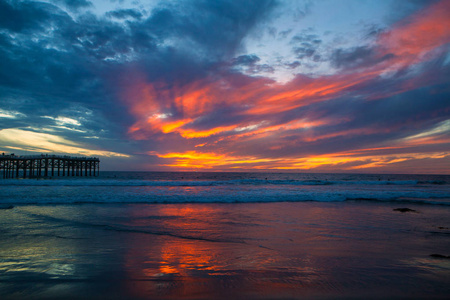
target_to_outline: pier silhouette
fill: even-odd
[[[6,179],[9,178],[36,178],[60,176],[98,176],[99,172],[100,162],[99,158],[95,157],[75,157],[64,155],[51,155],[45,154],[37,155],[17,156],[13,154],[6,155],[4,152],[0,157],[0,178]]]

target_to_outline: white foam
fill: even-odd
[[[450,197],[450,188],[448,176],[427,176],[393,175],[389,178],[376,175],[357,175],[327,174],[323,175],[285,174],[236,174],[223,173],[213,174],[176,173],[157,174],[153,173],[120,173],[118,177],[77,177],[71,178],[65,177],[49,179],[12,179],[0,180],[0,203],[16,204],[25,203],[150,203],[216,202],[260,202],[305,201],[338,202],[349,201],[404,201],[448,205]]]

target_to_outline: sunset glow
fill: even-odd
[[[57,104],[48,109],[34,110],[24,104],[43,101],[34,83],[23,83],[26,88],[14,90],[14,84],[2,83],[2,93],[7,101],[0,106],[0,116],[3,132],[0,136],[1,150],[48,151],[82,153],[76,147],[84,148],[86,153],[103,153],[122,158],[117,163],[125,169],[186,171],[191,170],[275,170],[323,172],[379,172],[448,173],[450,169],[450,101],[449,79],[450,57],[450,2],[445,0],[411,4],[392,1],[363,3],[358,1],[339,5],[333,23],[318,23],[315,19],[326,19],[329,14],[316,3],[266,2],[261,11],[256,11],[252,2],[237,8],[230,1],[219,4],[219,11],[210,4],[197,8],[196,4],[187,2],[176,6],[162,2],[147,10],[125,2],[116,6],[135,11],[122,19],[98,12],[101,5],[94,1],[83,9],[59,6],[60,11],[71,11],[64,17],[70,26],[80,26],[87,19],[85,33],[67,42],[61,32],[72,32],[73,28],[55,29],[40,51],[50,58],[49,51],[57,53],[67,66],[41,68],[53,71],[44,77],[54,86],[49,99]],[[30,40],[26,31],[9,28],[9,45],[2,48],[11,65],[15,58],[4,51],[13,45],[23,52],[39,42]],[[28,142],[12,141],[9,134],[15,131],[46,142],[35,148],[23,146]],[[93,33],[99,21],[112,33],[105,41]],[[70,59],[85,67],[84,73],[74,71],[77,67],[69,65]],[[20,11],[21,5],[6,4],[13,11]],[[126,163],[126,157],[142,161],[138,164]],[[75,79],[64,79],[64,72],[72,72]],[[62,44],[73,44],[72,48],[60,50]],[[287,11],[303,11],[300,16]],[[216,28],[215,36],[209,29]]]

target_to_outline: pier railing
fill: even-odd
[[[49,155],[47,154],[23,156],[19,156],[12,154],[6,155],[3,153],[0,157],[0,178],[6,179],[9,178],[35,178],[61,176],[99,176],[100,160],[96,157],[75,157],[64,155]]]

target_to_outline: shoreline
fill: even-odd
[[[4,299],[82,298],[181,299],[235,298],[240,299],[282,299],[391,298],[444,299],[450,291],[450,260],[446,258],[450,243],[450,207],[415,205],[404,206],[390,203],[354,202],[270,202],[263,203],[94,204],[67,205],[23,205],[0,211],[3,244],[0,248],[0,296]],[[394,211],[399,208],[408,208],[415,211]]]

